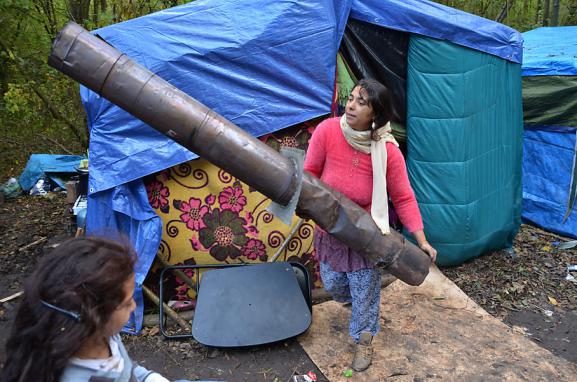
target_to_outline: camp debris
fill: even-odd
[[[15,178],[10,178],[9,180],[0,187],[0,194],[7,199],[12,199],[17,197],[23,194],[19,183],[17,179]]]

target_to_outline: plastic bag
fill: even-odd
[[[30,195],[42,195],[42,196],[47,194],[46,190],[44,188],[45,183],[44,179],[39,179],[30,191]]]
[[[6,183],[1,186],[0,191],[7,198],[5,199],[15,198],[23,194],[22,190],[16,178],[10,178]]]

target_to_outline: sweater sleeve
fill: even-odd
[[[326,155],[326,133],[327,119],[318,125],[314,131],[309,143],[304,164],[304,170],[310,173],[319,179],[323,172]]]
[[[414,193],[409,181],[404,158],[398,147],[392,143],[387,143],[387,190],[396,211],[401,221],[407,230],[412,233],[418,230],[423,230],[423,225],[422,219]]]

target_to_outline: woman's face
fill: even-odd
[[[133,298],[135,282],[135,276],[133,273],[122,285],[125,297],[112,314],[104,330],[104,336],[109,337],[120,332],[129,319],[132,312],[135,308],[136,304]]]
[[[353,130],[362,131],[369,130],[372,126],[374,115],[372,106],[368,101],[366,91],[358,86],[356,86],[350,94],[346,104],[345,113],[347,123]]]

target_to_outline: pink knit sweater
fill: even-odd
[[[317,126],[310,141],[304,165],[304,170],[319,178],[325,183],[348,197],[370,213],[372,194],[372,171],[371,156],[358,151],[351,147],[345,139],[341,130],[338,118],[331,118],[324,121]],[[411,232],[423,229],[422,218],[412,189],[410,185],[403,156],[397,146],[391,143],[387,143],[387,192],[401,221],[406,229]]]

